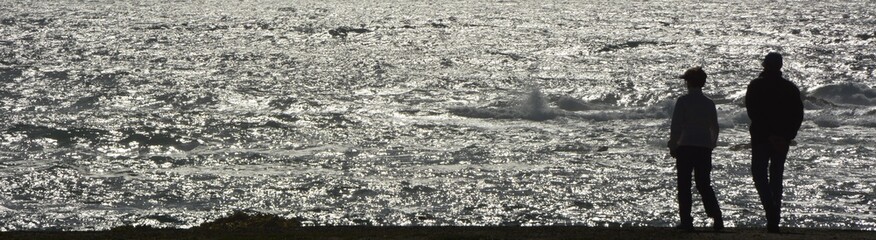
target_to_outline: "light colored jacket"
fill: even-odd
[[[712,149],[716,147],[719,131],[717,112],[714,102],[703,94],[702,89],[689,89],[688,94],[680,97],[676,102],[671,121],[670,139],[668,145],[671,151],[675,151],[680,146],[687,146],[704,147]]]

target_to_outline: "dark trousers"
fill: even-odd
[[[677,177],[679,212],[682,224],[687,224],[692,223],[693,219],[691,216],[692,200],[691,180],[692,172],[696,183],[696,188],[701,196],[707,216],[714,218],[721,218],[721,213],[715,193],[711,185],[712,153],[712,149],[702,147],[680,146],[677,150],[677,159],[676,163],[677,171]]]
[[[770,142],[768,138],[752,138],[752,159],[751,170],[754,182],[762,204],[766,214],[767,222],[767,226],[772,227],[778,227],[780,219],[781,205],[783,190],[783,178],[784,164],[786,160],[789,146],[775,146]]]

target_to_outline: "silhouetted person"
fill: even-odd
[[[711,185],[712,151],[715,148],[719,132],[716,108],[714,102],[703,94],[702,89],[706,81],[707,74],[699,67],[688,69],[680,78],[685,80],[688,92],[686,95],[679,97],[675,105],[671,122],[670,138],[668,145],[672,157],[676,158],[678,199],[680,222],[678,228],[684,230],[693,230],[693,219],[691,215],[692,201],[691,177],[693,172],[697,189],[701,196],[707,216],[713,218],[713,227],[717,232],[724,228],[720,208],[714,191]]]
[[[783,185],[782,185],[784,166],[791,141],[795,138],[803,120],[803,105],[799,90],[795,84],[782,77],[781,68],[783,64],[782,56],[777,53],[768,53],[764,59],[762,65],[764,70],[759,77],[752,81],[748,86],[745,98],[745,104],[748,115],[751,121],[750,130],[752,149],[752,160],[751,169],[754,182],[762,204],[766,213],[768,232],[779,233],[779,226]]]

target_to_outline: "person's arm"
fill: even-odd
[[[745,97],[744,98],[744,104],[749,118],[751,122],[750,124],[759,123],[763,124],[766,119],[764,119],[763,107],[761,106],[764,104],[760,91],[759,87],[754,81],[748,85]]]
[[[719,134],[720,129],[718,121],[717,110],[713,103],[712,107],[710,130],[712,143],[711,146],[716,147]]]
[[[670,138],[668,144],[667,144],[670,151],[671,157],[676,157],[676,151],[682,130],[683,124],[683,118],[685,109],[683,103],[682,98],[679,98],[676,102],[673,112],[670,127]]]
[[[787,131],[784,136],[789,142],[797,137],[797,133],[801,126],[804,118],[804,107],[800,92],[798,88],[794,84],[789,84],[792,97],[792,99],[789,99],[789,114],[789,123]]]
[[[796,138],[799,129],[802,123],[804,115],[804,107],[800,92],[794,84],[786,80],[782,80],[784,81],[776,95],[783,97],[780,99],[775,99],[780,103],[778,111],[781,112],[774,114],[778,119],[772,119],[773,136],[772,138],[777,140],[782,143],[788,143]]]

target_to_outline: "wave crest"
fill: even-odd
[[[538,121],[542,121],[552,119],[559,115],[558,111],[548,106],[544,97],[539,88],[533,88],[522,101],[515,105],[509,107],[495,108],[463,107],[449,108],[450,113],[461,116],[476,118],[514,119],[524,119]]]
[[[876,89],[861,84],[851,83],[841,83],[839,84],[823,85],[810,90],[808,94],[810,97],[814,97],[828,101],[837,104],[860,105],[865,106],[872,106],[876,105]]]

